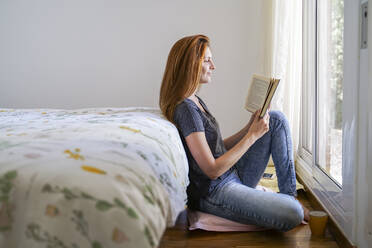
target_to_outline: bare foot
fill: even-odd
[[[310,210],[307,208],[299,201],[303,209],[304,213],[304,219],[307,223],[308,222],[310,218],[309,214]]]

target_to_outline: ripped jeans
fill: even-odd
[[[254,143],[235,165],[235,170],[219,184],[205,197],[200,200],[200,211],[205,212],[238,222],[246,224],[250,224],[285,231],[289,230],[300,224],[304,218],[302,206],[294,197],[296,194],[296,180],[292,149],[292,144],[289,126],[285,116],[281,112],[275,111],[270,111],[269,131]],[[265,192],[260,190],[255,189],[265,170],[271,153],[276,171],[280,193]]]

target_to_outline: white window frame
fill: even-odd
[[[359,12],[359,2],[355,1],[345,0],[344,5],[345,12],[344,43],[344,83],[343,88],[344,92],[343,97],[343,156],[342,169],[343,183],[342,188],[338,185],[316,165],[317,123],[317,113],[316,115],[317,104],[316,100],[311,101],[309,97],[316,98],[314,95],[317,91],[316,85],[317,77],[317,39],[316,35],[317,27],[317,0],[303,0],[303,91],[301,113],[301,129],[299,148],[297,159],[297,172],[304,182],[327,211],[330,213],[331,217],[350,241],[355,240],[355,231],[354,189],[354,174],[356,159],[358,132],[358,114],[359,64],[358,52]],[[312,138],[312,153],[306,150],[302,144],[310,144],[307,139],[310,126],[308,117],[309,105],[312,101],[313,105],[313,119],[312,125],[313,129]],[[314,86],[307,89],[308,85]]]

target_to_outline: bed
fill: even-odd
[[[0,109],[0,247],[19,248],[48,247],[65,248],[142,247],[157,247],[165,229],[174,225],[178,214],[185,209],[187,197],[186,188],[189,182],[187,159],[177,129],[163,117],[158,109],[150,108],[96,108],[73,110],[41,109]]]

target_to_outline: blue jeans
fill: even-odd
[[[235,170],[209,193],[208,195],[200,200],[200,210],[212,214],[241,223],[250,224],[276,229],[282,231],[290,230],[302,222],[304,216],[302,207],[298,201],[293,197],[296,196],[296,180],[292,149],[292,144],[289,126],[285,117],[281,112],[275,111],[270,111],[270,128],[268,132],[253,144],[235,165]],[[276,171],[280,193],[274,193],[261,191],[255,189],[264,172],[268,162],[271,153]]]

